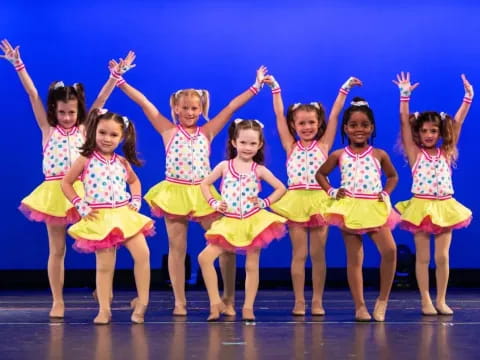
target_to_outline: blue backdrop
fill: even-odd
[[[480,3],[473,1],[396,1],[391,5],[376,1],[237,1],[130,1],[103,2],[86,0],[79,2],[51,1],[47,2],[3,1],[0,5],[0,37],[9,39],[13,45],[21,44],[21,55],[41,95],[45,100],[49,83],[54,80],[84,83],[90,105],[108,76],[107,63],[109,59],[124,56],[130,48],[137,53],[137,67],[127,74],[127,81],[139,89],[167,116],[170,112],[167,98],[177,89],[191,87],[209,89],[212,95],[210,116],[214,116],[232,98],[253,83],[256,67],[265,63],[281,84],[285,103],[321,101],[329,111],[342,82],[353,74],[363,80],[365,86],[351,93],[367,98],[378,121],[375,145],[389,152],[400,176],[400,184],[391,198],[395,201],[408,198],[411,181],[408,165],[394,147],[398,134],[398,91],[391,81],[399,70],[410,71],[414,80],[421,83],[411,102],[412,110],[438,110],[454,114],[464,94],[460,74],[464,73],[480,92],[480,48],[478,44]],[[1,269],[41,269],[46,267],[48,245],[45,225],[30,222],[16,209],[21,199],[42,181],[41,162],[41,134],[36,125],[28,99],[14,71],[7,61],[0,63],[0,96],[3,135],[0,139],[3,156],[3,168],[0,183],[3,194]],[[161,139],[138,107],[117,88],[107,104],[107,108],[126,115],[135,121],[138,131],[139,149],[147,163],[137,171],[145,190],[163,178],[165,154]],[[459,143],[460,157],[454,175],[456,198],[479,214],[480,210],[474,185],[478,176],[475,144],[478,139],[480,109],[475,98]],[[276,133],[270,91],[265,89],[234,116],[256,118],[266,123],[267,165],[285,182],[285,156]],[[469,228],[455,232],[451,252],[451,267],[456,268],[480,268],[479,222],[475,218]],[[287,237],[262,252],[262,267],[288,267],[290,263],[290,243]],[[332,229],[328,238],[327,259],[329,267],[345,267],[344,245],[338,230]],[[162,255],[167,253],[167,239],[163,220],[157,220],[157,235],[149,240],[154,268],[160,267]],[[94,268],[94,255],[79,254],[72,250],[69,238],[66,267],[71,268]],[[198,225],[191,225],[187,250],[195,258],[204,245],[203,233]],[[224,130],[214,139],[211,160],[213,166],[223,159],[226,138]],[[379,257],[371,241],[366,241],[365,267],[378,267]],[[396,242],[414,247],[411,236],[400,230],[394,230]],[[118,256],[118,268],[131,267],[131,259],[123,249]],[[333,148],[342,146],[339,135]],[[142,212],[149,213],[145,203]],[[338,174],[331,178],[336,183]]]

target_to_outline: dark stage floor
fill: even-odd
[[[327,290],[324,302],[327,313],[326,317],[294,317],[289,314],[293,304],[291,291],[260,290],[256,304],[256,325],[245,325],[238,319],[224,318],[219,323],[207,323],[208,301],[205,291],[189,291],[189,316],[183,317],[171,317],[172,295],[167,291],[153,291],[145,325],[131,325],[128,304],[134,292],[115,291],[112,325],[96,326],[91,323],[98,309],[88,290],[66,290],[67,311],[63,322],[50,322],[48,318],[50,303],[50,293],[29,291],[0,293],[0,359],[99,359],[103,360],[120,359],[340,359],[480,359],[480,290],[474,289],[449,291],[449,302],[456,315],[425,317],[419,313],[420,304],[417,291],[397,291],[392,294],[386,323],[354,323],[353,318],[353,305],[348,290]],[[376,292],[366,292],[368,307],[372,311]],[[237,311],[241,309],[242,292],[238,292]]]

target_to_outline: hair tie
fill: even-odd
[[[292,107],[292,111],[295,111],[298,107],[302,105],[301,103],[295,103]]]
[[[310,105],[311,105],[317,109],[320,110],[320,106],[318,102],[311,102]]]
[[[177,99],[179,95],[183,92],[183,89],[179,89],[181,90],[177,90],[174,94],[175,99]]]
[[[419,112],[418,111],[414,113],[414,116],[416,120],[417,120],[419,116]]]
[[[55,89],[66,87],[65,86],[63,81],[59,81],[55,83],[54,88]]]
[[[440,115],[441,120],[444,121],[446,118],[447,114],[445,112],[441,112]]]
[[[244,119],[238,118],[237,117],[234,121],[235,125],[237,125],[241,122],[245,120]]]
[[[264,128],[264,124],[258,120],[256,119],[252,120],[257,123],[262,129]]]
[[[200,89],[194,89],[194,90],[201,99],[203,97],[204,91]]]
[[[363,106],[369,107],[369,105],[367,101],[361,100],[363,101],[352,101],[351,104],[353,106],[358,106],[356,107]]]
[[[98,114],[101,115],[103,115],[107,113],[108,111],[108,109],[104,108],[99,108],[98,110]]]
[[[122,115],[122,119],[124,123],[126,129],[127,128],[128,128],[130,122],[128,118],[129,117],[123,116]]]

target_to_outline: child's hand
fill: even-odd
[[[142,203],[141,196],[139,195],[132,195],[131,200],[128,206],[129,206],[130,209],[135,211],[137,212],[140,210],[141,206],[141,201]]]
[[[270,206],[270,202],[268,198],[264,199],[254,196],[252,196],[246,199],[254,205],[254,207],[258,207],[263,209],[268,207]]]
[[[408,71],[407,73],[401,72],[401,73],[396,75],[397,80],[393,80],[393,83],[397,85],[400,91],[400,97],[401,101],[408,101],[410,98],[411,93],[415,88],[419,86],[418,82],[412,85],[411,86],[410,79],[410,74]]]
[[[85,216],[82,216],[82,218],[86,220],[91,221],[98,219],[98,210],[93,210]]]
[[[469,82],[464,74],[461,74],[461,76],[463,83],[465,91],[464,100],[464,102],[471,103],[472,99],[473,99],[474,93],[473,87]]]
[[[345,189],[343,188],[333,188],[333,187],[328,190],[328,195],[333,199],[341,199],[345,197]]]
[[[352,87],[357,86],[361,86],[364,84],[358,78],[351,76],[353,77],[349,77],[345,83],[341,86],[340,91],[342,93],[346,95],[348,94]]]
[[[263,85],[267,71],[268,71],[266,67],[262,65],[257,69],[255,83],[250,87],[250,91],[254,94],[257,94],[263,86]]]
[[[271,88],[272,92],[273,93],[277,93],[281,91],[280,85],[279,84],[276,80],[273,75],[266,75],[264,78],[264,83],[265,83]]]
[[[15,68],[18,71],[23,69],[24,65],[20,57],[19,48],[18,44],[14,49],[11,45],[7,39],[3,39],[0,45],[0,49],[3,51],[4,55],[0,55],[0,57],[5,59],[9,61]]]
[[[390,201],[390,197],[388,193],[385,191],[381,191],[383,192],[378,193],[378,200],[382,202],[385,202]]]
[[[226,212],[228,207],[226,202],[223,200],[219,200],[221,201],[212,198],[209,201],[210,206],[217,211],[222,213]]]

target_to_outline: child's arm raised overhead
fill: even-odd
[[[419,150],[413,139],[412,131],[409,119],[410,112],[409,105],[411,92],[420,84],[418,83],[411,85],[410,80],[410,73],[401,72],[401,73],[396,75],[397,80],[393,80],[393,83],[397,85],[400,91],[400,109],[401,131],[402,142],[405,153],[407,156],[410,166],[413,166],[414,163]]]
[[[454,122],[453,126],[454,132],[455,145],[457,144],[459,139],[462,126],[465,119],[471,106],[474,94],[473,86],[469,82],[464,74],[461,75],[465,92],[465,94],[462,103],[456,113],[454,117]]]
[[[210,186],[218,179],[222,176],[227,166],[227,161],[222,161],[216,166],[208,176],[204,178],[200,184],[200,187],[202,194],[211,207],[220,212],[224,212],[227,210],[227,206],[226,202],[222,200],[220,201],[216,200],[212,195],[210,190]]]
[[[345,190],[342,188],[337,189],[337,188],[332,187],[328,180],[327,176],[330,174],[337,165],[341,154],[343,150],[337,150],[332,152],[327,159],[323,164],[318,170],[315,177],[320,186],[326,191],[331,198],[335,199],[339,199],[345,197]]]
[[[133,62],[134,62],[136,56],[133,51],[129,51],[125,59],[121,58],[118,64],[114,67],[110,68],[110,74],[109,78],[100,91],[90,109],[99,108],[103,108],[106,102],[107,101],[116,85],[121,85],[124,81],[122,77],[125,72],[136,66]]]
[[[7,39],[3,39],[1,43],[0,47],[4,54],[5,55],[0,55],[0,57],[5,59],[12,63],[16,70],[22,84],[29,97],[36,121],[42,133],[42,138],[45,139],[49,133],[50,127],[44,106],[36,88],[31,78],[26,70],[25,66],[20,57],[19,46],[13,48]]]
[[[276,80],[273,75],[267,75],[265,78],[265,83],[269,85],[272,91],[273,99],[273,106],[276,119],[277,128],[283,148],[288,153],[286,154],[290,153],[293,146],[295,144],[295,140],[294,136],[290,133],[284,111],[284,105],[283,100],[281,94],[281,89],[279,84]]]
[[[356,77],[350,77],[341,87],[334,103],[331,111],[329,115],[327,126],[324,134],[320,141],[320,143],[325,145],[325,152],[328,153],[332,147],[335,137],[337,129],[339,115],[345,103],[346,98],[352,87],[357,86],[363,86],[362,82]]]
[[[215,117],[202,127],[202,130],[207,137],[210,141],[218,134],[229,120],[233,114],[237,110],[246,103],[255,95],[259,92],[263,83],[264,79],[267,69],[265,66],[261,66],[258,70],[257,68],[255,83],[248,89],[230,101],[230,103],[218,113]]]

